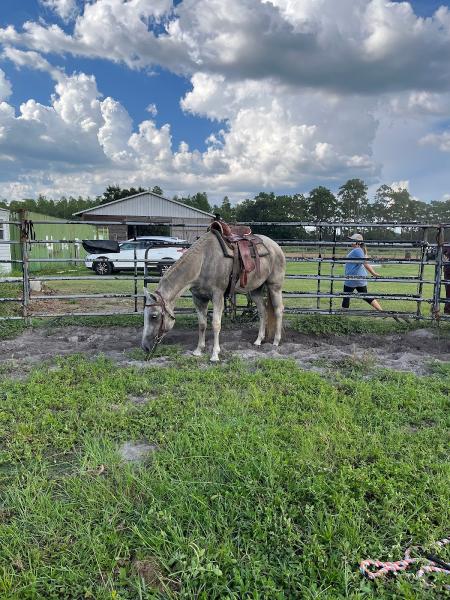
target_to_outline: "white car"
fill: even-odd
[[[85,266],[93,270],[99,275],[108,275],[115,271],[128,270],[133,270],[135,266],[134,257],[135,250],[136,250],[137,268],[143,269],[146,250],[148,249],[147,257],[149,270],[157,270],[161,275],[175,262],[179,259],[187,248],[187,241],[175,237],[153,236],[141,237],[119,243],[119,253],[88,254],[85,259]],[[179,244],[186,244],[186,246],[179,246]],[[172,244],[178,244],[174,247]]]

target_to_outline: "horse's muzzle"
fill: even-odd
[[[141,347],[144,352],[148,353],[151,351],[153,344],[148,344],[148,343],[144,341],[141,343]]]

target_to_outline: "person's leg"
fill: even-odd
[[[377,300],[375,299],[368,303],[375,309],[379,311],[381,311],[383,310],[381,306]]]
[[[445,284],[446,294],[446,300],[449,301],[449,302],[446,303],[444,309],[444,314],[450,314],[450,289],[450,284]],[[446,276],[445,277],[446,279],[450,278],[450,277]]]
[[[350,305],[350,298],[348,297],[344,297],[342,301],[342,308],[344,309],[348,309]],[[354,289],[354,288],[350,286],[344,285],[343,292],[346,293],[352,293]]]
[[[364,297],[364,300],[373,308],[379,311],[383,310],[380,304],[376,299],[369,297]],[[366,294],[368,293],[367,286],[361,286],[356,288],[359,294],[360,293]]]

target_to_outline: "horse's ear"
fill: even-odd
[[[144,287],[144,295],[146,299],[150,301],[157,302],[158,299],[156,295],[150,292],[147,287]]]

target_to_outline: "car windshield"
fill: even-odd
[[[136,244],[134,243],[127,242],[119,245],[120,249],[121,250],[133,250]]]

